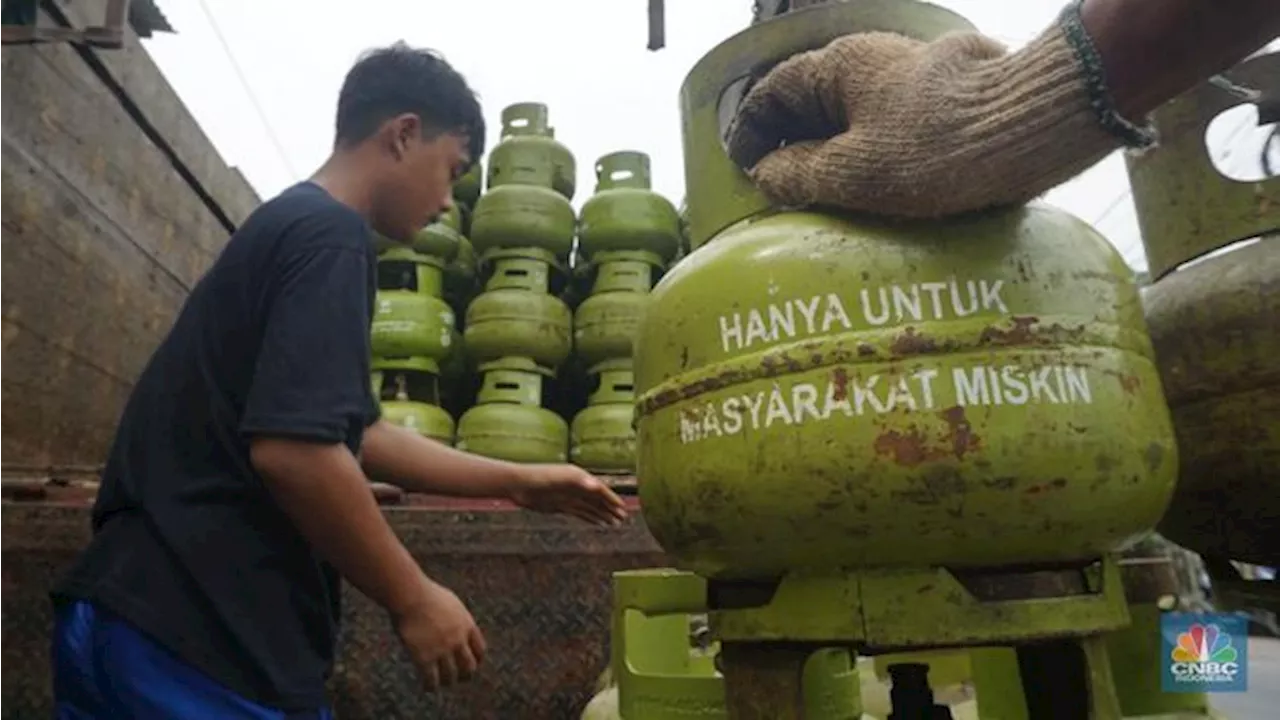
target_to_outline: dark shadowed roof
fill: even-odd
[[[161,11],[154,0],[132,0],[129,7],[129,14],[128,18],[130,26],[139,37],[150,38],[154,32],[167,32],[171,33],[176,32]]]

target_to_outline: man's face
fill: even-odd
[[[421,126],[416,116],[409,115],[394,121],[388,149],[390,158],[386,181],[382,186],[375,221],[375,229],[393,239],[407,241],[421,228],[435,219],[452,205],[452,185],[468,168],[470,161],[467,149],[468,139],[460,133],[445,132],[428,139],[423,137]]]

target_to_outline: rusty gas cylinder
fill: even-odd
[[[636,375],[639,409],[639,481],[648,525],[665,549],[703,574],[767,575],[829,559],[848,565],[931,564],[985,566],[1092,558],[1156,524],[1168,502],[1177,465],[1172,431],[1129,270],[1112,247],[1086,224],[1051,208],[1035,206],[940,225],[882,226],[813,213],[786,213],[750,220],[729,229],[676,266],[653,290],[637,338]]]
[[[1280,509],[1280,240],[1269,239],[1208,259],[1168,275],[1145,290],[1144,298],[1164,385],[1171,406],[1179,441],[1181,469],[1178,493],[1160,528],[1169,538],[1202,554],[1267,565],[1280,561],[1280,531],[1275,528]]]
[[[1280,564],[1280,534],[1275,525],[1280,513],[1280,221],[1280,176],[1244,184],[1221,176],[1208,155],[1204,140],[1207,127],[1218,114],[1239,104],[1241,99],[1218,83],[1205,83],[1161,107],[1151,116],[1162,139],[1159,147],[1127,158],[1139,222],[1153,281],[1143,292],[1146,314],[1178,437],[1181,468],[1177,493],[1159,529],[1171,540],[1204,556],[1270,565]],[[1280,52],[1250,58],[1225,74],[1236,87],[1271,88],[1280,74]]]
[[[781,58],[825,41],[835,29],[903,27],[926,39],[963,24],[940,7],[905,1],[882,6],[839,2],[787,18],[809,34],[784,32],[783,21],[753,27],[715,49],[697,65],[684,84],[685,162],[694,250],[653,289],[636,338],[635,370],[638,428],[638,480],[647,525],[676,564],[712,578],[775,578],[794,569],[911,566],[985,567],[1093,560],[1154,526],[1168,505],[1177,468],[1173,434],[1131,272],[1114,248],[1086,223],[1041,203],[936,223],[893,223],[813,212],[772,211],[723,153],[719,97],[739,78],[735,50],[758,30],[769,53]]]

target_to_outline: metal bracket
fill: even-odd
[[[30,24],[4,25],[2,29],[2,45],[25,45],[63,42],[85,45],[102,49],[118,49],[124,47],[125,29],[131,0],[107,0],[103,25],[86,27],[81,29],[69,27],[42,27],[37,25],[34,17]]]

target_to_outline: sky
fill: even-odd
[[[466,77],[481,98],[489,127],[489,147],[497,142],[500,111],[513,102],[545,102],[557,136],[578,158],[578,207],[594,186],[590,171],[597,157],[620,149],[641,150],[651,155],[655,190],[679,204],[684,187],[677,93],[686,73],[711,47],[747,26],[751,16],[751,0],[666,0],[666,47],[658,52],[647,51],[647,0],[435,0],[157,0],[177,34],[162,34],[143,43],[227,163],[240,169],[263,199],[314,172],[329,152],[338,91],[346,71],[363,50],[400,41],[437,50]],[[1045,200],[1088,221],[1108,238],[1136,270],[1146,268],[1122,157],[1117,153],[1050,193]],[[1017,49],[1050,24],[1066,0],[942,0],[937,3],[965,16],[981,31]],[[1256,110],[1246,104],[1224,113],[1211,124],[1206,141],[1221,172],[1240,181],[1261,179],[1259,155],[1268,128],[1256,128]]]

